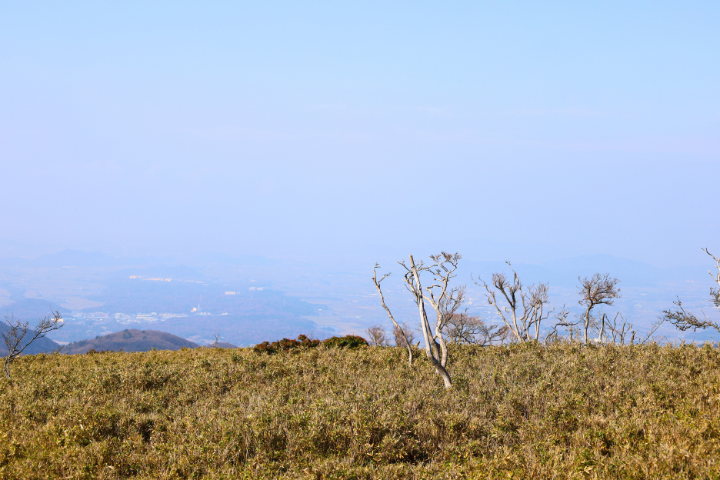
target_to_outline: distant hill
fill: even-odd
[[[182,348],[197,348],[198,345],[185,339],[165,332],[150,330],[127,329],[122,331],[99,337],[93,339],[76,342],[66,345],[61,351],[61,353],[68,354],[81,354],[86,353],[90,350],[101,351],[118,351],[122,349],[123,352],[141,352],[148,351],[154,348],[158,350],[178,350]]]
[[[25,349],[23,353],[26,354],[50,353],[60,348],[60,345],[53,341],[47,338],[41,338],[36,340]],[[8,352],[3,338],[0,336],[0,356],[5,356]],[[0,321],[0,335],[4,334],[10,330],[10,328],[4,321]],[[32,333],[30,330],[25,338],[25,344],[32,337]]]
[[[217,264],[226,265],[249,266],[271,266],[276,265],[276,261],[265,257],[249,254],[237,256],[232,256],[219,253],[210,253],[197,258],[196,261],[201,264]]]
[[[707,268],[694,266],[679,266],[664,268],[633,260],[598,254],[567,258],[546,262],[539,265],[512,262],[512,266],[518,273],[525,284],[549,282],[552,287],[557,286],[576,288],[579,277],[591,276],[596,273],[607,273],[621,280],[621,287],[655,287],[667,284],[675,284],[690,281],[702,282],[707,281]],[[461,264],[458,273],[466,278],[471,274],[488,282],[493,272],[504,272],[510,275],[510,268],[503,262],[481,262],[467,261]]]

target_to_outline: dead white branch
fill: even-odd
[[[404,340],[404,343],[408,351],[408,356],[409,365],[412,366],[413,358],[411,340],[409,340],[405,330],[396,321],[388,306],[386,305],[381,287],[381,282],[386,278],[390,276],[391,272],[384,275],[379,281],[377,278],[377,269],[381,268],[376,262],[373,272],[373,282],[380,296],[382,306],[386,311],[390,319],[394,326],[394,331],[396,338],[399,333]]]
[[[34,329],[30,330],[29,322],[25,321],[16,320],[12,317],[5,317],[5,322],[10,328],[8,332],[2,334],[8,352],[4,362],[4,373],[7,378],[11,380],[10,369],[11,363],[24,352],[26,348],[36,340],[45,337],[46,334],[63,326],[63,320],[59,312],[57,311],[50,316],[42,317]],[[25,340],[29,333],[31,333],[29,340]]]

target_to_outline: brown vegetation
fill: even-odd
[[[405,322],[403,322],[402,325],[393,325],[393,336],[395,341],[395,345],[400,347],[407,348],[411,346],[415,345],[415,333],[409,325]]]
[[[332,337],[322,341],[316,339],[312,339],[304,335],[300,335],[297,340],[284,338],[278,341],[270,342],[263,342],[254,346],[253,349],[256,353],[265,353],[270,354],[292,352],[297,352],[305,349],[318,347],[322,345],[328,348],[358,348],[362,346],[368,346],[368,342],[361,337],[353,335],[349,335],[341,337]]]
[[[450,345],[455,387],[445,390],[428,358],[421,357],[410,367],[401,348],[328,349],[325,345],[272,355],[259,354],[250,349],[190,349],[136,353],[98,353],[91,355],[40,355],[20,357],[15,361],[14,382],[0,379],[0,478],[470,478],[718,478],[720,467],[720,351],[710,346],[582,346],[560,342],[549,347],[531,343],[486,347]]]

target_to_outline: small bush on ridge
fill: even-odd
[[[258,344],[253,348],[255,352],[272,354],[280,352],[285,352],[317,347],[321,344],[330,348],[355,348],[368,345],[367,341],[361,337],[352,335],[348,335],[344,337],[332,337],[323,341],[310,339],[304,335],[300,335],[297,340],[284,338],[282,340],[271,342],[266,341]]]

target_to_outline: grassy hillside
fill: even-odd
[[[13,366],[14,381],[0,380],[0,477],[7,478],[453,478],[716,478],[720,476],[720,351],[708,346],[591,347],[518,345],[491,348],[461,347],[452,350],[453,389],[446,391],[425,359],[408,368],[404,351],[397,348],[364,348],[349,350],[320,347],[296,353],[263,354],[247,349],[203,349],[79,355],[39,355],[20,358]]]
[[[154,348],[160,350],[178,350],[182,348],[196,348],[198,345],[183,338],[165,332],[150,330],[127,329],[93,339],[71,343],[62,348],[61,353],[68,354],[79,354],[86,353],[92,350],[99,352],[104,351],[115,351],[134,352],[146,352]]]

